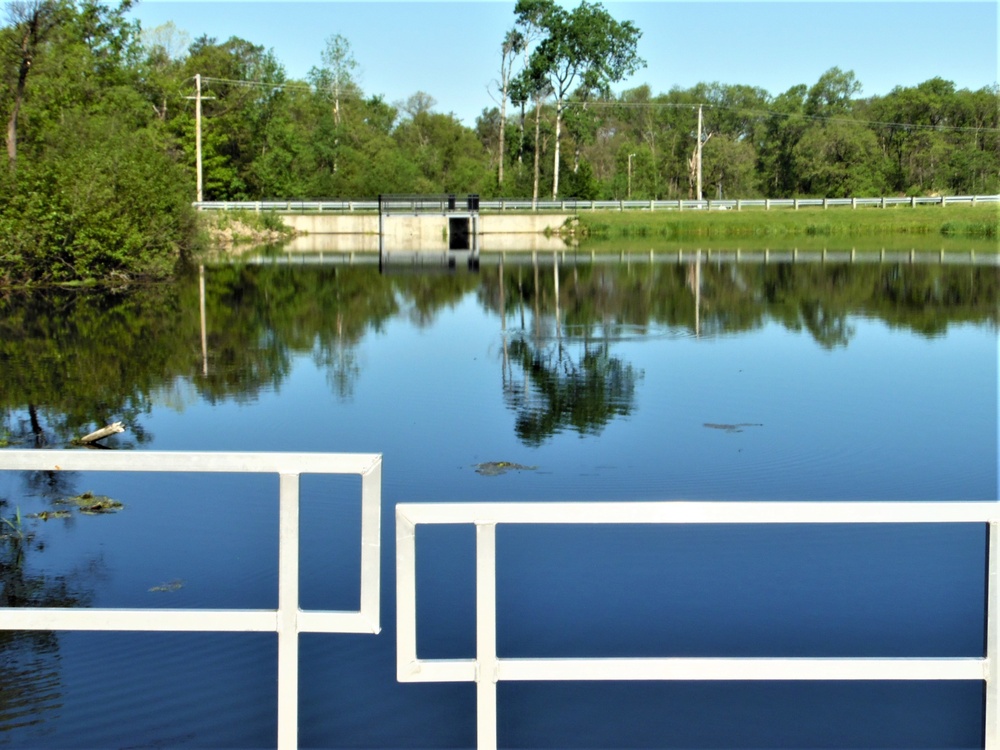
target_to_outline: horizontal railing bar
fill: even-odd
[[[853,502],[752,502],[656,501],[652,502],[518,503],[443,503],[397,504],[397,515],[412,524],[502,523],[507,524],[641,524],[685,523],[721,524],[850,523],[982,523],[1000,519],[1000,505],[997,501]]]
[[[446,660],[421,659],[398,665],[397,678],[399,682],[474,682],[477,677],[477,665],[475,659],[452,659]]]
[[[355,611],[349,612],[310,610],[299,610],[297,616],[298,632],[325,633],[335,632],[340,633],[351,633],[376,634],[380,632],[380,627],[377,616],[374,620],[363,613]]]
[[[947,681],[958,680],[980,681],[985,678],[986,660],[981,658],[676,658],[508,659],[500,658],[498,666],[498,679],[505,681],[565,681],[570,680],[593,681],[630,680],[648,681],[791,680],[907,680]]]
[[[379,461],[380,454],[280,453],[251,453],[138,451],[41,450],[0,450],[0,470],[36,470],[186,472],[293,473],[366,473]]]
[[[277,610],[139,609],[26,608],[0,608],[0,630],[130,630],[207,631],[276,631]],[[378,633],[378,623],[358,612],[344,611],[300,610],[297,614],[298,632],[327,632]]]
[[[273,610],[146,609],[103,609],[29,608],[0,608],[0,630],[66,630],[89,631],[157,631],[241,632],[275,632],[277,628],[277,612]]]
[[[197,609],[172,610],[154,609],[103,609],[27,608],[0,608],[0,630],[123,630],[228,632],[232,631],[275,632],[277,628],[277,610],[219,610]],[[297,614],[297,632],[330,633],[379,633],[379,623],[358,612],[347,612],[300,610]]]

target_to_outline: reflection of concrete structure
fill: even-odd
[[[296,237],[281,246],[282,254],[337,253],[368,253],[377,254],[379,250],[377,234],[307,234]],[[534,251],[545,252],[563,252],[568,249],[566,243],[559,235],[531,234],[490,234],[481,236],[479,250],[485,253],[520,252]],[[439,254],[447,252],[447,247],[439,236],[436,244],[418,248],[422,251],[432,251]]]
[[[299,235],[281,246],[281,252],[288,254],[313,253],[345,253],[366,252],[378,253],[378,234],[311,234]]]

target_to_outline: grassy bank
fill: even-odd
[[[701,238],[778,238],[810,237],[853,238],[903,236],[924,237],[963,237],[995,240],[999,237],[1000,211],[997,204],[978,205],[930,206],[850,209],[846,207],[787,209],[745,209],[741,211],[669,211],[581,212],[572,230],[576,236],[608,239],[655,238],[678,240]]]
[[[244,245],[274,244],[291,238],[296,233],[284,224],[278,214],[271,212],[257,212],[240,210],[228,211],[203,211],[198,214],[201,228],[207,235],[212,249],[230,250],[236,246]]]

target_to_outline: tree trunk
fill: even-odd
[[[523,146],[525,139],[525,122],[526,116],[524,103],[521,103],[519,124],[520,134],[520,143],[521,145],[518,151],[518,163],[523,165]]]
[[[502,191],[504,175],[505,132],[506,117],[507,87],[505,83],[503,89],[500,110],[499,139],[499,153],[498,176],[498,189]]]
[[[27,78],[33,63],[35,51],[48,33],[54,22],[55,4],[46,0],[35,0],[25,3],[11,3],[8,12],[16,27],[21,31],[20,50],[20,62],[11,111],[7,126],[6,143],[10,169],[15,169],[17,156],[17,132],[19,111],[23,102]]]
[[[26,85],[26,81],[32,62],[31,46],[30,44],[32,33],[29,26],[22,39],[21,50],[21,59],[13,104],[7,127],[7,152],[10,169],[15,169],[17,156],[17,131],[19,111],[23,100]]]
[[[16,165],[17,149],[17,122],[21,99],[16,96],[7,127],[6,142],[9,166],[12,171]]]
[[[338,159],[340,124],[339,89],[339,85],[334,92],[334,99],[333,110],[336,133],[334,140],[334,154],[332,171],[335,175],[338,170]]]
[[[558,195],[560,158],[561,124],[563,105],[561,97],[556,103],[555,134],[554,161],[552,199],[556,200]]]

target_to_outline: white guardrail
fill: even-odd
[[[699,502],[585,503],[517,503],[401,504],[396,507],[397,619],[397,677],[400,682],[477,682],[477,747],[482,750],[497,748],[497,683],[502,680],[537,681],[590,680],[985,680],[985,750],[1000,750],[1000,585],[997,578],[1000,559],[1000,502]],[[988,524],[988,586],[986,610],[986,653],[984,658],[498,658],[496,646],[496,528],[498,524],[570,524],[670,524],[981,523]],[[417,655],[416,622],[415,527],[420,524],[474,524],[476,531],[476,657],[472,659],[420,659]]]
[[[0,608],[0,630],[276,632],[278,639],[278,666],[277,747],[281,750],[294,750],[298,745],[298,633],[379,633],[381,473],[381,454],[293,453],[201,453],[121,451],[4,450],[0,452],[0,470],[58,471],[275,473],[279,475],[279,511],[278,608],[273,610],[137,609]],[[360,603],[358,611],[304,611],[299,608],[299,478],[301,474],[352,474],[361,475],[361,562]]]
[[[1000,203],[1000,195],[975,195],[970,196],[896,197],[753,199],[711,200],[551,200],[509,199],[481,200],[479,204],[480,211],[519,211],[668,210],[741,210],[745,208],[788,208],[849,206],[853,208],[868,206],[873,207],[970,204]],[[193,203],[193,207],[205,210],[223,210],[270,211],[300,213],[325,212],[378,212],[379,205],[377,200],[269,200],[265,201],[210,201]],[[412,201],[412,206],[405,206],[406,201],[393,200],[392,213],[440,211],[448,212],[445,200],[431,201],[426,200]]]

